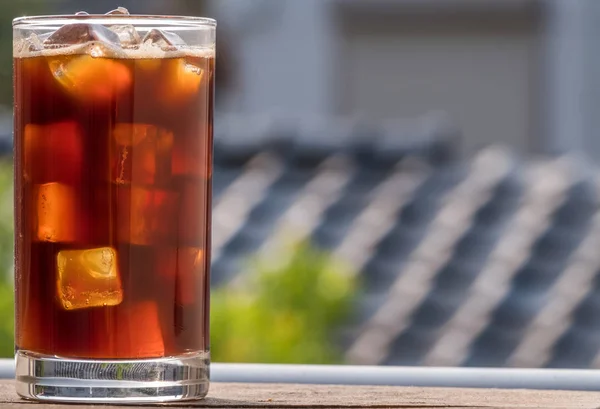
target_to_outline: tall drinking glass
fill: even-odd
[[[21,397],[44,400],[100,402],[170,401],[205,397],[209,382],[209,288],[213,97],[214,93],[215,20],[203,18],[130,15],[122,8],[105,15],[74,15],[17,18],[14,22],[15,258],[16,312],[16,389]]]

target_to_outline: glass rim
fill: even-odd
[[[75,22],[87,22],[91,24],[121,24],[128,23],[134,25],[138,24],[149,25],[151,24],[169,26],[182,26],[191,28],[196,27],[216,27],[217,23],[215,19],[206,17],[186,16],[156,15],[132,14],[134,15],[120,15],[88,14],[80,15],[71,14],[67,15],[52,15],[24,16],[13,19],[12,23],[13,29],[23,26],[54,25],[63,25]]]

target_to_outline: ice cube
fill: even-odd
[[[110,26],[110,30],[116,33],[119,37],[120,43],[124,48],[128,48],[139,45],[141,42],[141,38],[139,34],[133,25],[114,25]],[[110,11],[105,15],[129,16],[130,14],[126,8],[122,7],[118,7],[118,8]]]
[[[157,135],[157,149],[160,154],[164,153],[170,156],[174,143],[174,136],[172,132],[162,129],[161,129]]]
[[[189,133],[180,135],[174,142],[173,148],[172,171],[172,176],[188,176],[204,178],[209,178],[211,173],[211,154],[210,139],[209,135],[210,131],[209,125],[204,120],[200,120],[196,130]]]
[[[117,238],[121,242],[139,245],[148,245],[171,240],[175,237],[177,212],[177,193],[165,190],[151,189],[136,186],[126,187],[117,187],[116,195],[117,209],[116,215],[117,221]]]
[[[20,51],[23,53],[41,51],[44,47],[43,42],[44,40],[40,38],[37,34],[32,33],[20,43]]]
[[[149,184],[163,184],[167,182],[170,176],[171,160],[171,152],[173,144],[173,133],[150,124],[117,124],[113,130],[113,136],[116,143],[116,151],[114,163],[113,180],[120,184],[134,183]]]
[[[128,10],[124,7],[117,7],[119,8],[110,11],[105,14],[106,15],[122,15],[129,16],[130,14]]]
[[[114,25],[109,28],[118,35],[120,42],[121,46],[125,48],[130,48],[130,47],[139,45],[141,42],[141,38],[134,26],[130,25]]]
[[[49,64],[52,73],[56,80],[72,95],[80,99],[92,102],[105,102],[110,100],[117,94],[127,89],[132,83],[132,73],[123,62],[111,59],[97,58],[103,56],[106,51],[102,43],[88,44],[88,51],[90,55],[80,55],[72,56],[66,59],[52,59]]]
[[[24,127],[24,178],[35,183],[60,182],[76,183],[81,180],[83,169],[83,142],[81,129],[75,121],[67,121],[44,125],[29,124]]]
[[[72,187],[59,183],[47,183],[49,184],[34,185],[33,192],[35,206],[35,212],[33,222],[33,229],[36,240],[48,242],[75,242],[79,237],[78,226],[81,221],[76,200],[76,193]]]
[[[157,261],[159,272],[162,276],[170,279],[175,284],[175,299],[178,304],[187,305],[193,304],[203,296],[206,272],[206,268],[204,252],[201,248],[187,247],[163,249],[157,254]]]
[[[116,306],[123,301],[123,294],[120,277],[117,266],[117,253],[113,248],[109,247],[98,248],[78,250],[63,250],[58,252],[57,259],[57,266],[58,276],[57,285],[58,297],[64,309],[69,310],[96,307]]]
[[[71,24],[67,24],[58,29],[53,33],[44,41],[44,45],[49,48],[94,42],[100,42],[108,45],[112,44],[117,45],[119,44],[119,38],[117,34],[102,25],[96,24],[73,23]]]
[[[164,62],[166,69],[166,80],[160,90],[160,98],[169,104],[186,102],[191,96],[198,95],[203,79],[207,81],[208,75],[205,76],[205,69],[195,63],[189,59],[180,58],[174,59]]]
[[[151,45],[156,46],[160,48],[165,51],[172,51],[177,50],[179,47],[187,45],[181,37],[176,34],[172,32],[156,29],[152,29],[143,37],[142,43]]]
[[[117,144],[125,146],[134,146],[139,144],[143,140],[147,138],[155,138],[158,132],[158,128],[156,126],[148,124],[120,123],[115,125],[113,132],[113,136]]]

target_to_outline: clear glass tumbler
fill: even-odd
[[[213,106],[216,21],[204,18],[130,15],[119,10],[108,15],[84,15],[27,17],[14,20],[14,107],[16,346],[16,389],[21,397],[42,400],[98,402],[160,402],[204,397],[209,385],[209,288]]]

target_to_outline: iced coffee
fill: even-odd
[[[46,357],[91,365],[149,362],[161,369],[161,359],[191,359],[193,369],[208,363],[209,338],[208,329],[214,54],[214,20],[130,16],[122,7],[104,16],[80,14],[63,18],[27,18],[15,20],[14,60],[15,102],[15,228],[16,339],[17,359],[43,363]],[[167,399],[172,395],[104,386],[96,388],[97,400],[130,400],[137,396]],[[45,394],[31,397],[59,399],[74,392],[46,387]]]

